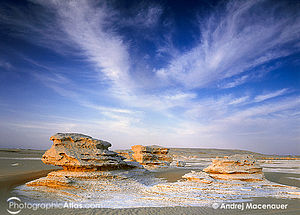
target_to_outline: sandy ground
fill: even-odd
[[[289,185],[293,186],[300,187],[300,174],[287,173],[269,172],[265,172],[264,174],[266,178],[270,181],[272,181],[280,184]],[[294,178],[298,178],[298,180],[296,179]],[[294,179],[291,179],[292,178]]]
[[[164,179],[169,182],[175,182],[180,179],[182,178],[182,176],[192,171],[192,170],[197,171],[197,170],[201,170],[200,168],[198,169],[182,169],[175,168],[171,169],[165,169],[161,171],[158,171],[154,173],[155,177],[157,177],[163,179]]]
[[[54,214],[58,215],[59,214],[81,215],[85,214],[102,215],[109,215],[113,214],[122,215],[149,215],[147,214],[156,215],[184,215],[182,214],[191,215],[208,215],[221,214],[230,215],[243,214],[260,215],[264,214],[281,215],[287,214],[290,215],[300,215],[299,201],[297,200],[282,199],[266,198],[256,198],[250,203],[261,204],[288,204],[287,209],[279,210],[251,210],[247,209],[242,210],[236,209],[214,209],[210,207],[153,207],[139,208],[117,209],[110,209],[106,208],[96,209],[52,209],[44,210],[46,209],[33,210],[23,209],[19,214],[33,215],[37,214],[45,215]],[[10,214],[6,212],[0,214]]]
[[[5,157],[16,158],[41,158],[45,151],[46,150],[40,150],[22,149],[5,149],[1,148],[0,151],[0,156],[1,158]]]
[[[254,198],[253,203],[289,204],[286,210],[246,210],[242,211],[237,209],[232,210],[220,209],[214,209],[210,207],[186,207],[144,208],[114,209],[107,209],[103,208],[99,209],[48,209],[50,210],[40,209],[35,211],[33,210],[24,209],[18,214],[90,214],[132,214],[139,214],[143,215],[148,214],[170,214],[174,215],[179,214],[255,214],[300,214],[300,200],[294,199]],[[43,164],[40,159],[42,152],[36,151],[32,152],[28,151],[19,152],[6,152],[0,151],[0,214],[10,214],[6,211],[7,207],[7,198],[11,197],[11,190],[15,187],[37,178],[45,176],[56,167]],[[272,172],[268,172],[264,174],[268,180],[279,183],[289,185],[300,187],[300,181],[296,178],[300,178],[300,174]],[[170,168],[158,171],[154,173],[156,177],[163,178],[170,182],[174,182],[181,178],[182,175],[191,171],[191,169],[182,169]]]
[[[58,167],[44,164],[41,160],[42,155],[45,151],[35,150],[21,150],[17,149],[15,150],[9,149],[5,150],[1,149],[0,152],[0,195],[1,207],[8,197],[10,197],[10,192],[13,188],[17,186],[38,178],[46,176],[50,172],[56,169],[60,169]]]

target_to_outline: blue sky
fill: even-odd
[[[0,1],[0,125],[1,147],[12,147],[46,149],[50,147],[49,137],[57,132],[78,132],[109,141],[113,144],[114,149],[127,148],[136,144],[154,144],[172,147],[228,148],[243,149],[266,153],[289,154],[299,154],[300,130],[300,1],[269,1],[265,0],[237,1],[171,1],[164,0],[158,1],[84,1],[32,0],[30,1]]]

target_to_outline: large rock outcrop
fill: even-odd
[[[212,164],[207,167],[208,168],[203,169],[204,172],[209,173],[209,174],[212,178],[226,180],[239,180],[250,181],[263,180],[264,178],[262,171],[262,169],[253,157],[252,155],[243,155],[237,154],[235,155],[230,156],[226,156],[223,158],[218,158],[218,157],[212,160]]]
[[[126,170],[138,167],[136,171],[142,170],[144,168],[136,162],[125,162],[123,157],[113,151],[107,149],[112,145],[109,142],[98,140],[86,135],[74,133],[57,133],[49,139],[53,141],[52,147],[46,151],[41,160],[46,164],[50,164],[63,167],[63,170],[55,171],[50,173],[45,177],[27,183],[28,186],[43,186],[55,188],[76,187],[77,182],[82,182],[82,180],[101,179],[123,179],[122,170]]]
[[[124,161],[125,158],[119,155],[115,152],[107,149],[112,145],[108,142],[96,139],[86,135],[74,133],[57,133],[49,138],[53,141],[52,147],[46,151],[41,160],[46,164],[50,164],[63,167],[66,170],[107,170],[124,168],[131,167],[131,164]]]
[[[172,161],[172,157],[168,156],[169,149],[157,146],[148,146],[136,145],[131,147],[132,151],[134,152],[132,155],[133,159],[138,162],[142,165],[146,167],[154,167],[165,166],[169,166]]]

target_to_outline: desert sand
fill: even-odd
[[[20,214],[144,214],[230,214],[300,214],[299,199],[256,198],[250,200],[255,203],[289,204],[286,210],[237,210],[214,209],[210,207],[151,207],[129,208],[116,209],[106,208],[82,209],[48,209],[50,210],[40,209],[35,211],[26,209],[23,209]],[[17,187],[35,179],[45,176],[51,171],[60,168],[55,166],[46,165],[41,161],[41,157],[44,151],[34,150],[14,150],[4,149],[0,151],[0,174],[1,204],[1,214],[9,214],[6,211],[7,206],[6,199],[16,194],[15,190]],[[268,162],[262,162],[263,169],[266,179],[277,183],[300,187],[299,160],[268,160]],[[175,182],[191,170],[198,171],[202,170],[210,161],[210,157],[214,157],[216,153],[210,153],[211,156],[200,154],[193,154],[191,158],[186,158],[187,166],[183,168],[161,168],[153,172],[155,177],[170,182]],[[177,156],[182,158],[183,148]],[[260,155],[262,159],[265,155]]]
[[[36,215],[40,214],[42,215],[57,214],[84,215],[88,214],[99,215],[149,215],[147,214],[154,215],[160,214],[163,215],[207,215],[221,214],[230,215],[247,214],[256,215],[261,214],[284,215],[286,214],[291,215],[299,215],[299,201],[286,199],[262,198],[257,198],[252,201],[252,203],[265,204],[269,203],[276,204],[288,204],[288,209],[283,211],[269,210],[246,210],[242,211],[238,210],[234,210],[214,209],[210,207],[156,207],[136,208],[114,209],[105,208],[97,209],[60,209],[38,210],[34,211],[30,210],[22,210],[20,214]]]

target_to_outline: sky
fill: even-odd
[[[91,0],[41,0],[19,1],[7,0],[0,3],[0,148],[11,148],[48,149],[51,145],[49,137],[58,132],[77,132],[111,142],[114,149],[126,149],[133,145],[159,145],[169,147],[182,147],[236,149],[241,149],[270,154],[300,154],[300,1],[278,0],[220,1],[202,0],[154,0],[150,1],[126,0],[95,1]]]

